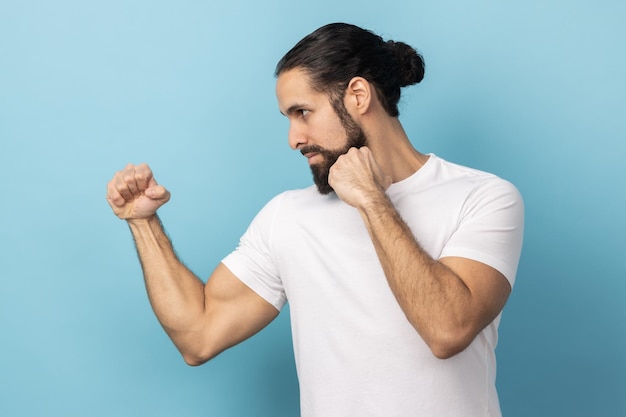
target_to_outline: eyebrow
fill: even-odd
[[[280,112],[282,115],[287,116],[292,114],[298,110],[302,109],[303,108],[307,108],[308,106],[309,105],[298,103],[291,105],[285,112],[281,111]]]

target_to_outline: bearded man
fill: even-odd
[[[305,417],[385,416],[501,416],[495,384],[495,349],[501,313],[515,280],[523,236],[523,202],[514,185],[491,174],[453,164],[433,154],[422,153],[414,148],[397,116],[401,88],[422,81],[425,62],[413,47],[401,42],[384,41],[379,35],[349,24],[329,24],[305,37],[281,59],[276,68],[276,91],[280,112],[289,119],[288,144],[307,158],[316,186],[280,193],[261,210],[242,237],[239,246],[219,264],[205,284],[179,261],[155,211],[169,200],[170,193],[156,182],[148,165],[130,165],[116,174],[109,184],[107,198],[115,214],[128,222],[136,243],[151,304],[158,319],[189,365],[200,365],[226,349],[254,335],[274,319],[289,300],[294,348],[301,395],[301,414]]]

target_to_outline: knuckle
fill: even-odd
[[[139,180],[145,180],[150,178],[152,174],[151,170],[147,164],[143,163],[138,166],[135,170],[135,177]]]
[[[141,172],[146,173],[146,174],[151,172],[150,167],[145,163],[141,163],[134,169],[138,172]]]

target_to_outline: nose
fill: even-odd
[[[304,130],[296,123],[290,122],[288,134],[288,141],[289,145],[293,150],[297,150],[303,145],[307,143],[306,136]]]

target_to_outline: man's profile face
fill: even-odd
[[[276,86],[276,91],[280,112],[288,118],[290,123],[288,136],[290,147],[301,152],[308,159],[315,183],[321,194],[327,194],[333,191],[328,182],[329,170],[336,161],[338,157],[345,153],[352,147],[361,147],[365,145],[367,140],[363,131],[345,109],[342,100],[331,104],[328,94],[317,91],[310,86],[308,74],[299,69],[293,69],[284,72],[279,75]]]

